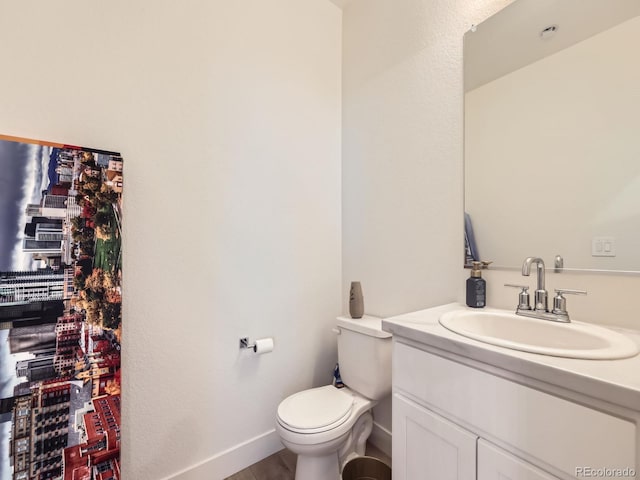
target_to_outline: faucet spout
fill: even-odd
[[[537,257],[528,257],[523,261],[522,272],[523,276],[530,276],[530,269],[532,264],[536,264],[537,268],[537,290],[545,290],[545,267],[544,262],[541,258]]]
[[[532,264],[536,264],[537,270],[537,287],[535,293],[535,305],[534,310],[542,310],[546,312],[548,311],[548,293],[545,288],[545,268],[544,261],[538,257],[528,257],[523,261],[522,272],[522,276],[529,276]]]

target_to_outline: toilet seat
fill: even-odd
[[[350,416],[355,402],[352,394],[338,389],[331,385],[315,388],[296,393],[288,397],[280,403],[277,413],[278,422],[286,429],[296,433],[307,434],[319,433],[332,430],[345,423]]]

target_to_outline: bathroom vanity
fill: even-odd
[[[450,304],[383,320],[383,329],[393,334],[393,468],[394,480],[474,480],[520,479],[533,480],[594,478],[640,478],[640,356],[614,360],[589,360],[557,357],[514,350],[481,342],[450,331],[439,323],[440,317],[448,312],[471,310],[458,304]],[[640,334],[630,331],[621,331],[638,344]]]

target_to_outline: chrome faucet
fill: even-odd
[[[555,289],[554,306],[553,310],[549,311],[548,306],[548,293],[545,287],[545,268],[544,261],[538,257],[528,257],[523,261],[522,272],[522,276],[529,276],[531,271],[531,265],[536,263],[537,271],[537,286],[534,296],[534,308],[532,309],[529,304],[529,299],[528,286],[524,285],[505,284],[505,286],[520,288],[522,289],[519,295],[519,303],[516,310],[516,314],[524,316],[561,322],[571,322],[566,307],[566,300],[562,294],[576,294],[585,295],[588,293],[582,290],[562,289]]]
[[[530,274],[531,264],[537,264],[537,287],[534,294],[534,311],[539,311],[548,312],[548,293],[545,288],[545,268],[544,261],[538,257],[527,257],[524,261],[522,267],[522,276],[529,276]]]

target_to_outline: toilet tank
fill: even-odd
[[[374,400],[378,400],[391,393],[391,361],[392,341],[391,334],[382,330],[380,318],[365,315],[362,319],[354,319],[347,317],[337,317],[338,341],[338,353],[341,378],[345,385],[368,398]]]

